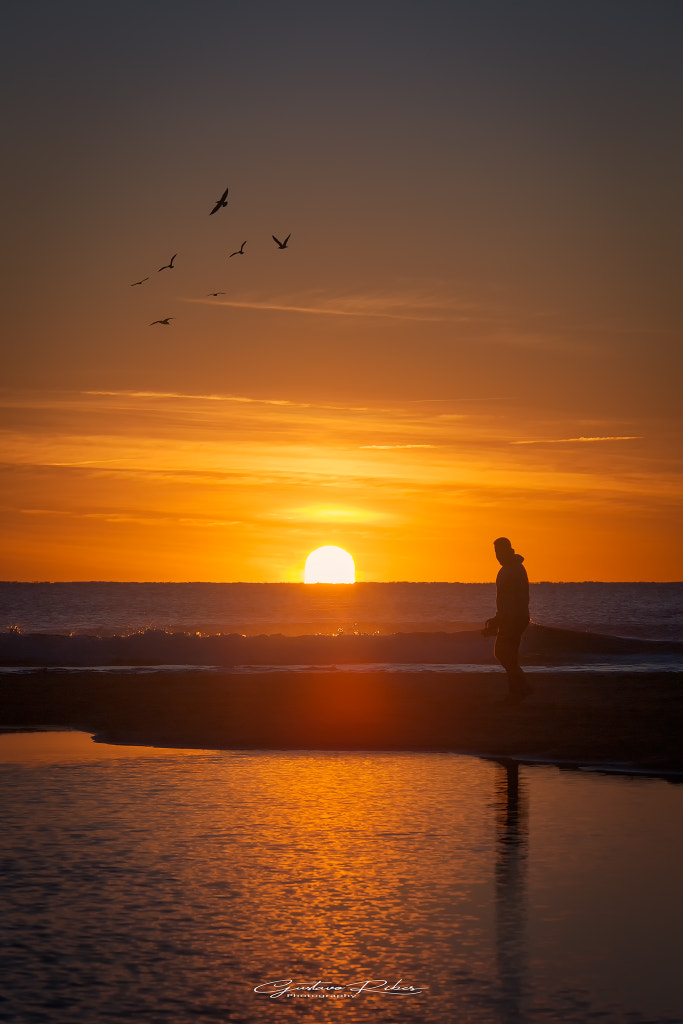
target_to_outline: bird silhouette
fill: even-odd
[[[146,281],[149,280],[149,277],[145,277],[145,278],[140,280],[140,281],[134,282],[130,285],[133,286],[140,285]]]
[[[227,199],[229,188],[226,188],[221,198],[217,200],[214,207],[209,215],[213,215],[220,209],[228,205]]]
[[[175,319],[174,317],[167,317],[167,318],[156,320],[148,325],[151,326],[157,324],[162,324],[170,327],[170,320]]]
[[[220,295],[227,294],[223,291],[216,291],[218,292],[210,293],[206,293],[210,296],[216,297]]]
[[[244,247],[246,244],[246,239],[242,244],[239,250],[236,251],[230,254],[230,258],[235,255],[240,254],[244,254]]]
[[[272,235],[273,240],[274,240],[280,249],[286,249],[288,241],[291,236],[291,231],[282,243],[276,236]]]
[[[178,253],[176,253],[171,259],[169,263],[170,264],[165,265],[160,268],[158,272],[160,272],[164,269],[174,269],[174,266],[173,266],[175,258],[177,257]]]

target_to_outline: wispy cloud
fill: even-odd
[[[283,305],[274,303],[237,301],[229,300],[209,304],[227,307],[266,311],[321,315],[343,317],[378,318],[407,321],[430,322],[443,322],[451,318],[442,316],[419,315],[407,313],[372,310],[356,310],[319,306],[307,306]],[[194,299],[188,299],[192,302],[206,303],[206,300]]]
[[[470,304],[454,299],[445,289],[438,294],[430,291],[423,292],[402,288],[392,293],[387,292],[345,295],[326,295],[319,293],[308,293],[294,299],[263,299],[243,296],[225,299],[199,298],[186,298],[185,301],[198,304],[265,311],[341,317],[372,318],[422,322],[468,322],[482,319],[483,313]]]
[[[515,445],[561,444],[576,443],[610,442],[634,440],[642,440],[644,437],[637,435],[631,436],[612,436],[580,437],[556,439],[540,439],[511,441],[510,444]]]
[[[157,511],[148,513],[106,512],[65,509],[21,508],[16,510],[19,515],[61,517],[69,519],[88,520],[95,520],[107,523],[136,524],[143,525],[174,524],[196,527],[226,527],[243,525],[243,520],[222,520],[200,515],[187,516]]]
[[[260,518],[276,519],[285,521],[331,523],[370,523],[393,518],[389,514],[365,507],[334,507],[322,505],[313,505],[311,506],[270,510],[264,513]]]
[[[78,393],[83,396],[124,399],[142,401],[176,401],[194,403],[209,403],[241,406],[272,406],[293,409],[338,411],[366,413],[373,411],[370,406],[357,406],[346,403],[337,403],[307,402],[281,398],[265,398],[231,394],[166,392],[161,391],[107,390],[89,390]],[[380,412],[384,407],[378,407],[375,411]]]
[[[105,464],[121,463],[127,460],[122,457],[120,458],[94,459],[79,461],[58,462],[54,461],[45,463],[45,465],[68,468],[75,468],[89,466],[99,466]]]
[[[144,399],[172,399],[196,401],[206,401],[245,404],[287,406],[299,408],[312,408],[311,403],[296,402],[286,399],[263,399],[244,396],[212,394],[194,394],[175,392],[140,391],[124,390],[110,391],[98,390],[81,391],[82,395],[106,397],[122,397]]]

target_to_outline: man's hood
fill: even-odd
[[[501,564],[505,566],[515,564],[515,563],[520,564],[524,561],[524,557],[522,555],[512,552],[505,560],[505,561]]]

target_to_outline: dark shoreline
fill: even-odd
[[[493,758],[674,776],[683,771],[683,675],[675,672],[563,672],[559,669],[531,675],[534,692],[522,705],[510,707],[499,704],[507,689],[502,672],[445,675],[419,671],[399,675],[376,672],[344,674],[330,672],[259,674],[158,673],[151,675],[39,672],[26,675],[0,674],[0,728],[72,727],[95,734],[96,739],[113,743],[218,749],[377,750],[447,751]]]

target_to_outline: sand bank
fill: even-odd
[[[492,756],[595,765],[618,765],[659,772],[683,772],[683,675],[675,673],[563,672],[559,670],[533,674],[534,694],[518,707],[499,705],[507,689],[501,672],[448,675],[420,672],[392,675],[374,672],[351,674],[330,672],[258,674],[157,673],[150,675],[39,672],[31,675],[0,674],[0,727],[65,725],[93,732],[106,741],[181,747],[283,749],[445,750]]]

